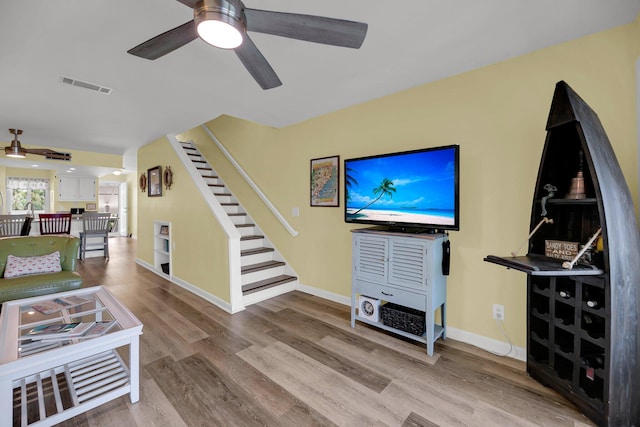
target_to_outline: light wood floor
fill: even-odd
[[[133,406],[125,396],[61,424],[65,426],[172,426],[534,426],[576,426],[593,425],[562,397],[527,377],[524,363],[495,356],[471,346],[450,340],[436,344],[436,356],[427,358],[425,348],[360,324],[354,329],[350,328],[348,307],[299,292],[294,292],[250,307],[232,316],[190,293],[135,264],[135,240],[117,237],[110,240],[111,260],[106,264],[102,258],[87,259],[79,268],[86,286],[104,285],[133,311],[145,325],[141,339],[141,400]]]

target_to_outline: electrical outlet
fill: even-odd
[[[493,319],[500,320],[504,320],[504,305],[498,304],[493,304]]]

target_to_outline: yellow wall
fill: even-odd
[[[341,182],[341,208],[309,207],[309,159],[338,155],[341,159],[457,143],[461,146],[461,231],[451,233],[452,250],[451,273],[448,280],[448,325],[469,332],[496,339],[502,338],[491,316],[493,303],[505,304],[506,329],[516,346],[524,346],[526,339],[526,276],[482,261],[487,254],[505,255],[519,246],[528,234],[532,196],[545,137],[545,126],[556,81],[565,80],[597,112],[607,132],[633,195],[637,194],[637,155],[635,62],[640,54],[640,32],[634,23],[395,94],[281,129],[274,129],[223,115],[206,124],[301,235],[292,238],[265,209],[242,180],[197,130],[187,134],[194,138],[213,166],[270,239],[298,273],[300,283],[344,296],[350,295],[351,265],[351,227],[343,222],[343,190]],[[292,217],[291,209],[299,206],[300,217]],[[140,202],[141,218],[149,218]],[[190,217],[194,213],[182,211],[178,217]],[[200,268],[211,271],[206,261]]]
[[[139,259],[154,266],[153,237],[153,221],[165,221],[171,223],[171,234],[173,246],[171,272],[181,280],[197,285],[203,290],[229,302],[228,246],[222,230],[215,219],[167,140],[162,138],[144,146],[138,152],[138,170],[141,172],[159,165],[164,169],[168,165],[172,167],[174,182],[170,190],[163,189],[162,197],[149,197],[137,189],[137,208],[140,213],[137,225],[137,235],[138,239],[137,254]]]

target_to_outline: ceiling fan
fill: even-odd
[[[358,49],[362,45],[369,25],[364,23],[318,16],[251,9],[245,7],[241,0],[176,0],[194,9],[194,19],[186,23],[157,36],[129,50],[128,53],[146,59],[155,60],[183,46],[199,37],[209,44],[226,49],[233,49],[245,67],[260,86],[264,89],[271,89],[282,84],[275,72],[246,32],[251,31],[324,44]]]
[[[45,156],[48,159],[71,160],[71,154],[58,152],[45,148],[26,149],[22,147],[20,142],[18,139],[18,135],[22,135],[23,131],[19,129],[9,129],[9,132],[14,135],[14,139],[11,142],[10,146],[4,147],[4,150],[7,157],[16,158],[25,158],[27,154],[32,154]]]

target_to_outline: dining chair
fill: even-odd
[[[23,235],[23,230],[25,227],[28,216],[26,215],[0,215],[0,237],[19,236]]]
[[[54,213],[50,214],[39,214],[40,235],[59,234],[70,234],[71,228],[72,217],[71,213]]]
[[[80,259],[84,260],[87,251],[104,251],[104,257],[108,259],[109,255],[108,243],[109,239],[109,235],[108,237],[111,213],[104,213],[86,212],[82,214],[83,230],[80,234]],[[96,242],[96,241],[99,237],[102,241]],[[92,238],[91,242],[87,241]]]

